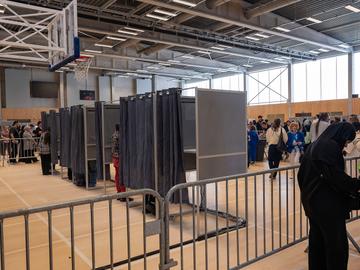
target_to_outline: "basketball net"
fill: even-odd
[[[88,75],[89,68],[92,62],[92,58],[88,57],[81,56],[80,58],[76,60],[76,65],[74,69],[75,73],[75,78],[77,81],[81,81],[86,79]]]

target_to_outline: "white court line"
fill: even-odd
[[[27,207],[30,208],[33,207],[19,194],[7,183],[0,177],[0,182],[1,182]],[[90,267],[92,266],[91,260],[81,251],[75,245],[74,249],[76,254]],[[71,248],[71,242],[58,230],[53,226],[52,227],[52,231],[63,241],[64,241],[66,245],[70,248]],[[38,213],[34,215],[36,216],[47,226],[48,226],[48,222],[47,221],[43,216]]]

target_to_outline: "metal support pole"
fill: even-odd
[[[155,91],[153,94],[153,125],[154,143],[153,141],[154,149],[154,167],[155,187],[155,191],[159,192],[158,191],[159,189],[158,184],[159,186],[158,179],[158,162],[157,143],[157,109],[156,111],[157,105],[156,107],[157,99],[157,95]],[[159,218],[159,203],[160,202],[156,201],[156,218]]]
[[[104,122],[104,102],[101,102],[101,129],[102,153],[102,157],[103,164],[102,164],[104,187],[104,193],[105,195],[107,191],[106,188],[106,168],[105,151],[105,147]]]
[[[349,53],[348,56],[348,115],[351,115],[353,112],[352,96],[354,92],[354,55],[353,53]]]
[[[287,101],[288,107],[288,117],[289,119],[292,115],[292,100],[293,86],[293,68],[292,64],[289,64],[287,68],[288,68],[288,97]]]
[[[87,146],[87,110],[86,106],[83,106],[83,117],[84,125],[83,123],[84,133],[84,151],[85,169],[85,177],[86,189],[89,189],[88,169],[88,164],[87,153],[88,155]]]

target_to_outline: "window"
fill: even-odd
[[[286,102],[288,95],[288,73],[287,68],[280,68],[278,69],[266,70],[266,71],[250,73],[248,77],[248,102],[251,106],[251,104],[262,104],[277,103]]]
[[[203,88],[207,89],[210,88],[209,85],[209,80],[202,80],[204,81],[200,81],[192,83],[185,83],[184,88],[189,90],[184,90],[182,93],[183,96],[195,96],[195,88]],[[192,88],[193,89],[188,89],[188,88]]]
[[[231,76],[217,78],[213,79],[213,81],[212,88],[218,90],[228,90],[239,91],[243,91],[244,78],[243,74],[239,74]]]
[[[294,85],[293,102],[298,102],[322,100],[341,99],[347,98],[348,80],[348,62],[347,55],[297,64],[293,65]]]
[[[354,94],[359,94],[360,97],[360,52],[354,54],[354,88]]]

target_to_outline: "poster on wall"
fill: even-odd
[[[80,100],[95,101],[95,91],[93,90],[80,90]]]

